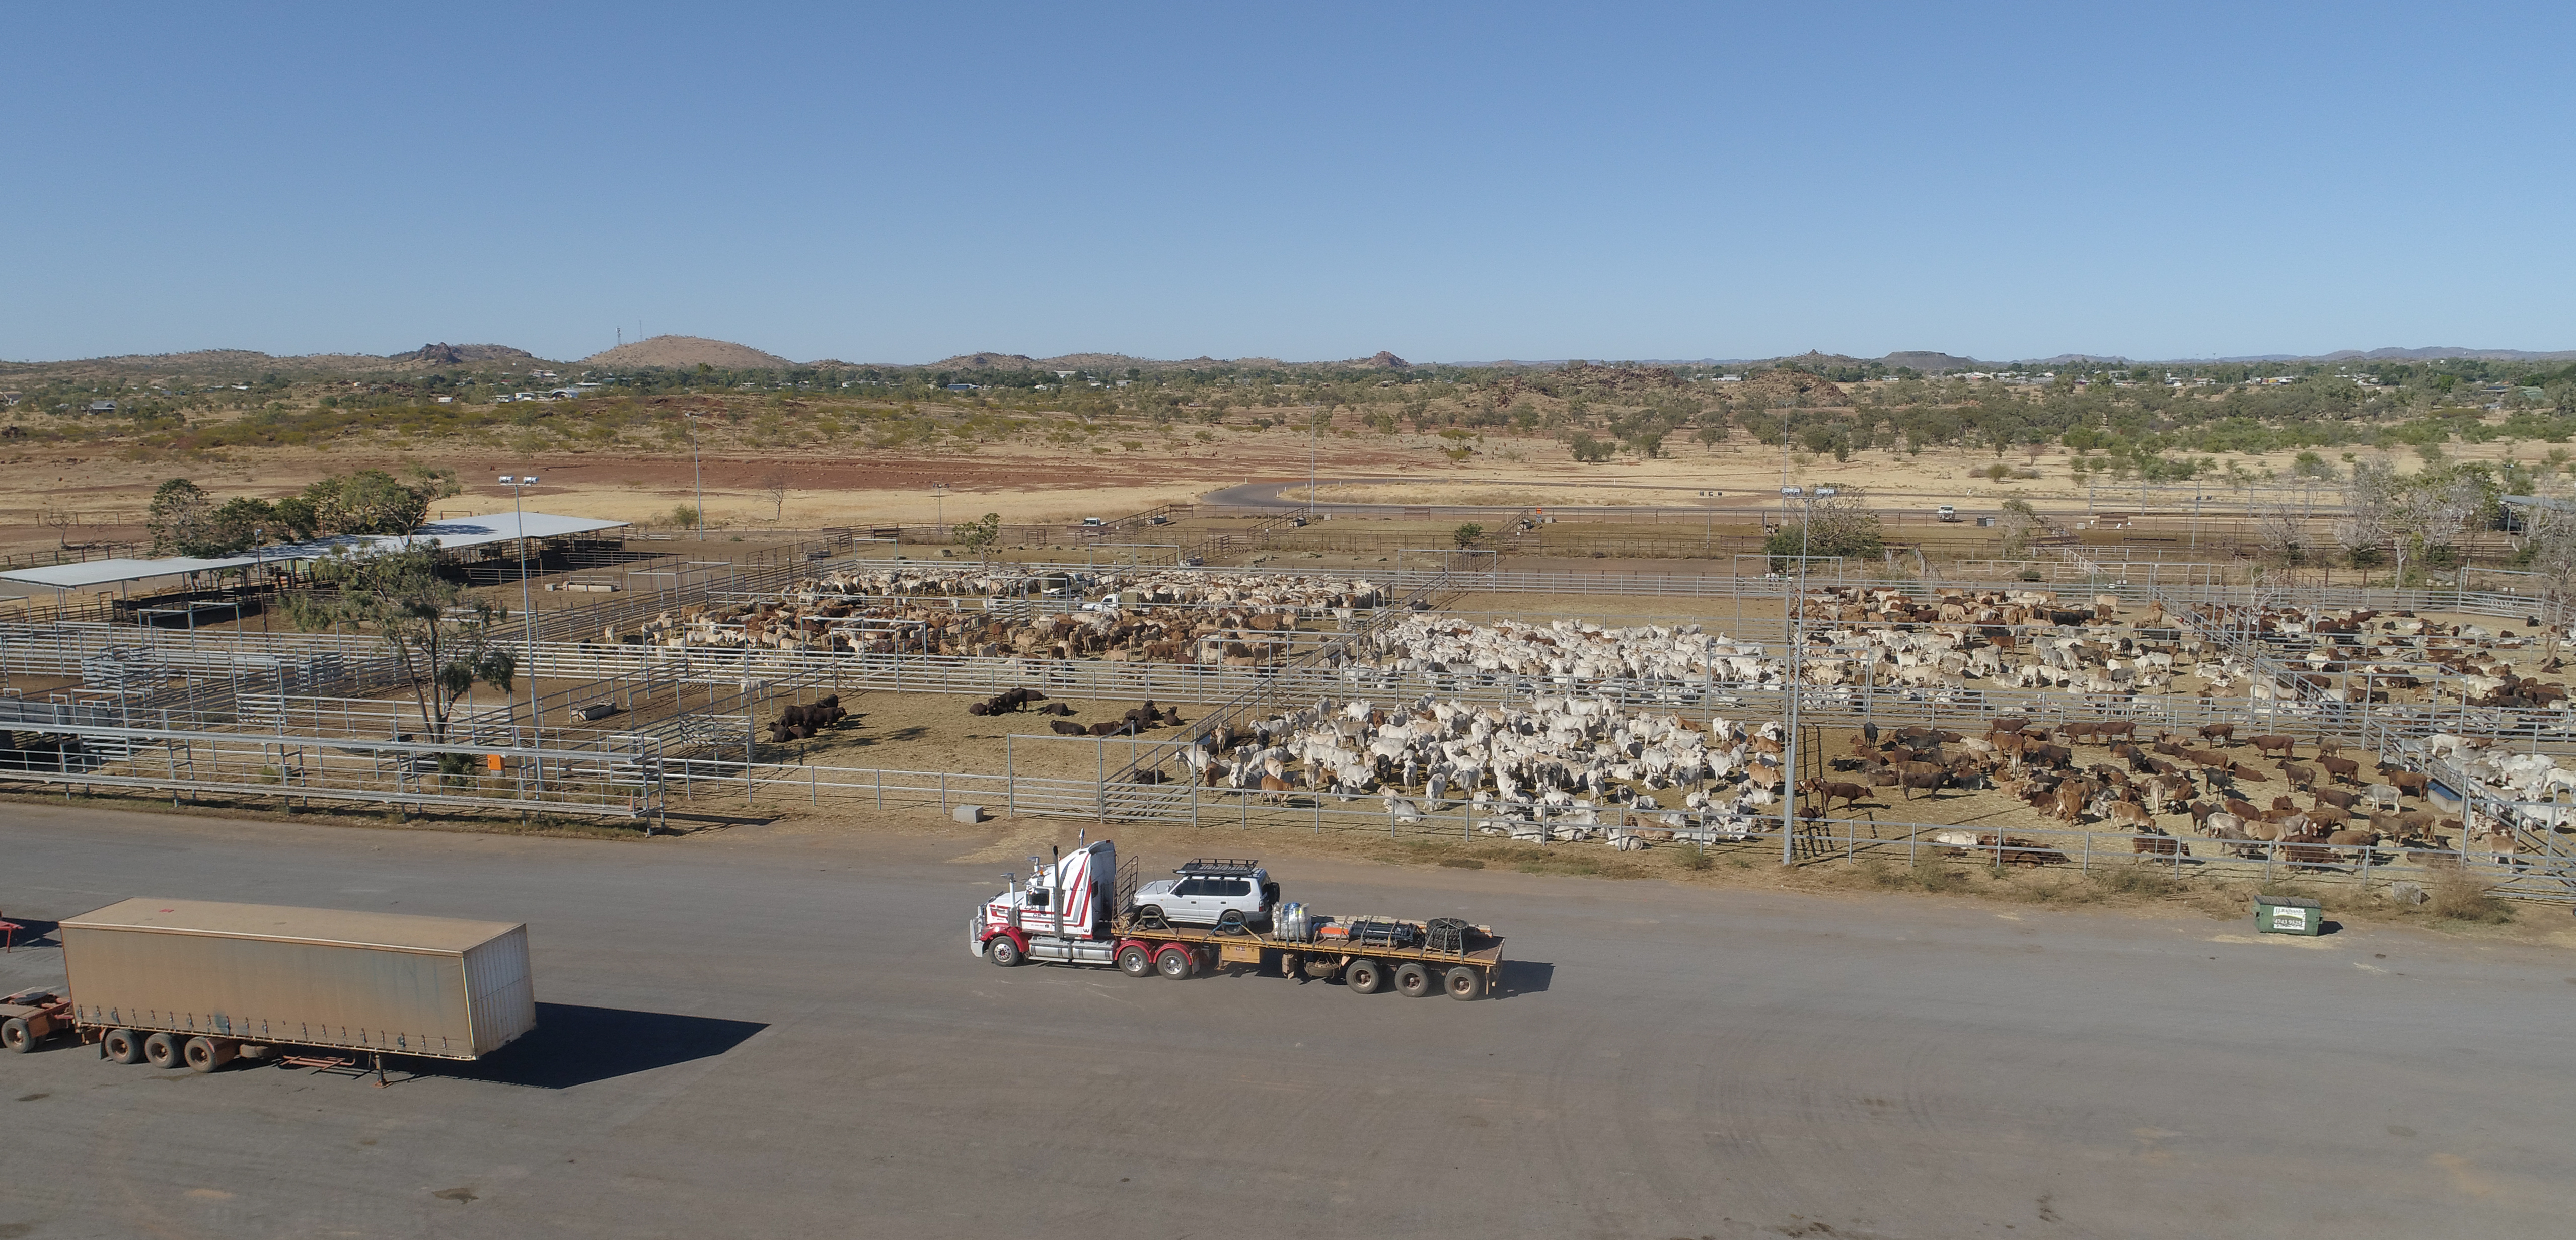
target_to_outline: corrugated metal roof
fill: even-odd
[[[440,548],[452,550],[528,538],[542,539],[623,527],[631,523],[532,512],[483,515],[432,522],[405,536],[347,536],[267,547],[257,554],[214,558],[181,557],[104,559],[0,572],[0,579],[55,589],[73,589],[188,573],[251,567],[261,563],[317,559],[343,550],[354,553],[435,539]]]
[[[460,953],[521,928],[521,923],[484,922],[421,916],[171,899],[133,898],[60,922],[64,928],[119,929],[194,933],[230,937],[374,947],[452,954]]]

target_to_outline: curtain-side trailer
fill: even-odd
[[[525,924],[140,897],[59,922],[67,976],[62,992],[22,992],[0,1029],[0,1042],[13,1050],[31,1049],[53,1034],[72,1034],[113,1061],[212,1071],[235,1058],[259,1059],[299,1051],[366,1055],[380,1067],[385,1054],[469,1061],[496,1051],[536,1027]]]

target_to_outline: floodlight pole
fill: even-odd
[[[944,520],[944,496],[948,489],[948,483],[942,481],[933,483],[934,506],[934,525],[940,541],[946,542]]]
[[[705,532],[703,486],[699,442],[696,433],[696,415],[694,411],[687,411],[683,413],[688,426],[692,450],[693,481],[696,498],[696,524],[697,540],[703,542]]]
[[[533,621],[532,594],[529,579],[528,541],[521,498],[525,486],[537,483],[539,478],[532,475],[502,475],[499,480],[512,488],[519,546],[523,601],[523,631],[526,654],[527,693],[530,710],[530,747],[541,750],[541,734],[538,715],[536,673],[536,632]],[[542,757],[536,761],[536,786],[541,793],[543,786]]]
[[[262,607],[262,628],[264,635],[270,631],[269,618],[269,583],[265,573],[264,559],[266,532],[264,527],[254,527],[256,570],[260,585],[260,599]]]
[[[1802,499],[1804,507],[1797,585],[1790,602],[1788,623],[1784,628],[1791,642],[1787,667],[1783,784],[1791,790],[1783,797],[1783,866],[1795,864],[1795,813],[1799,795],[1796,790],[1800,702],[1799,665],[1803,650],[1803,597],[1810,546],[1813,500],[1830,497],[1836,494],[1836,487],[1817,487],[1811,494],[1799,487],[1783,487],[1782,499]]]

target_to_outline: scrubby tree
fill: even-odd
[[[980,558],[989,558],[997,548],[1001,537],[1001,520],[998,513],[987,512],[980,519],[953,526],[955,542]]]
[[[1844,488],[1839,494],[1815,499],[1802,506],[1798,522],[1784,524],[1765,541],[1764,552],[1772,558],[1773,571],[1786,571],[1797,555],[1863,558],[1880,555],[1885,545],[1879,516],[1868,510],[1857,488]]]
[[[479,681],[509,694],[513,688],[517,659],[496,628],[508,613],[484,600],[463,601],[463,586],[438,574],[434,539],[402,551],[336,552],[315,562],[315,578],[335,588],[288,595],[288,615],[300,630],[370,633],[384,641],[401,677],[414,696],[425,727],[436,741],[445,741],[453,711]]]
[[[1452,531],[1452,538],[1456,545],[1462,549],[1473,547],[1484,537],[1486,530],[1481,524],[1472,522],[1460,525]]]
[[[164,480],[156,489],[148,507],[146,525],[153,555],[203,555],[202,548],[215,507],[213,500],[194,482],[184,477]]]

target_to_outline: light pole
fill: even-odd
[[[703,542],[705,528],[702,471],[700,465],[700,455],[699,442],[696,433],[696,415],[694,411],[688,411],[683,413],[688,426],[692,452],[693,481],[696,498],[695,510],[698,541]]]
[[[1317,440],[1319,433],[1319,423],[1310,413],[1310,472],[1307,519],[1310,524],[1314,521],[1316,496],[1317,472]]]
[[[934,508],[934,524],[940,542],[945,542],[944,511],[944,497],[948,489],[948,484],[943,481],[933,482]]]
[[[1782,865],[1794,864],[1795,813],[1799,797],[1796,789],[1798,746],[1798,720],[1800,704],[1799,666],[1803,650],[1803,596],[1810,547],[1813,501],[1818,498],[1830,498],[1837,494],[1837,488],[1821,485],[1810,494],[1795,486],[1784,486],[1781,491],[1784,502],[1796,498],[1804,501],[1797,583],[1789,611],[1789,622],[1784,628],[1790,639],[1788,670],[1783,782],[1791,791],[1784,799],[1783,819],[1784,829]]]
[[[269,600],[268,580],[265,574],[264,556],[266,539],[265,527],[255,527],[254,536],[256,571],[260,584],[260,599],[262,611],[262,629],[264,634],[269,633],[269,618],[268,614]]]
[[[499,482],[512,488],[518,537],[523,599],[523,631],[526,650],[526,669],[530,715],[529,725],[532,748],[538,738],[537,697],[535,667],[536,643],[529,577],[528,542],[521,497],[525,487],[540,482],[535,475],[500,475]],[[542,786],[542,766],[539,762],[539,781]]]

